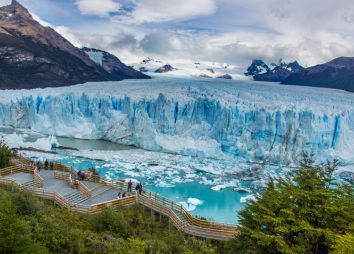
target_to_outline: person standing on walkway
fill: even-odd
[[[138,192],[139,190],[139,195],[143,194],[142,193],[143,187],[141,183],[139,184],[139,188]]]
[[[53,172],[54,168],[54,164],[51,160],[50,165],[50,170],[52,170]]]
[[[41,167],[41,162],[42,161],[38,160],[37,165],[37,169],[40,173]]]
[[[44,162],[45,166],[45,170],[49,169],[48,168],[49,163],[48,160],[45,160],[45,164]]]
[[[132,190],[132,186],[133,184],[131,178],[130,181],[128,183],[128,192],[130,192],[131,194]]]

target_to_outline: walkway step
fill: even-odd
[[[174,210],[174,212],[180,220],[189,224],[188,220],[187,220],[183,214],[179,211],[178,210]]]
[[[35,184],[34,180],[27,182],[22,184],[23,187],[27,189],[30,189],[37,188],[36,183]]]
[[[107,186],[101,186],[97,188],[95,188],[95,189],[91,191],[92,195],[92,197],[95,197],[104,193],[107,191],[111,190],[112,189],[114,188]]]
[[[81,192],[77,191],[72,193],[68,195],[67,195],[64,197],[68,202],[70,205],[70,206],[74,206],[83,202],[87,200],[89,198],[81,194]]]

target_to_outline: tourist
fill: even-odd
[[[52,170],[53,172],[54,168],[54,164],[51,160],[50,165],[50,170]]]
[[[49,163],[48,160],[45,160],[45,164],[44,162],[45,166],[45,170],[49,169],[48,168]]]
[[[127,197],[126,196],[126,192],[123,192],[122,197],[123,198]]]
[[[143,187],[141,183],[139,184],[139,188],[138,192],[139,190],[139,195],[143,194],[142,193]]]
[[[132,192],[132,186],[133,184],[131,179],[128,183],[128,192]]]
[[[138,191],[140,187],[140,183],[139,182],[136,186],[135,190]]]
[[[121,192],[118,193],[118,198],[121,198]]]
[[[37,169],[40,173],[41,167],[41,162],[42,161],[38,160],[37,165]]]
[[[83,181],[85,177],[85,175],[80,169],[77,174],[77,175],[79,179],[79,180]]]

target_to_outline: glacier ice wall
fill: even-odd
[[[205,156],[218,158],[230,156],[252,161],[267,161],[273,163],[292,163],[297,161],[301,152],[305,150],[322,159],[338,157],[346,161],[353,160],[354,128],[354,96],[343,92],[308,88],[281,87],[280,85],[263,85],[250,82],[224,81],[189,81],[169,80],[127,81],[116,83],[90,83],[72,87],[69,93],[67,88],[51,89],[40,89],[28,91],[5,91],[0,98],[0,124],[20,128],[28,128],[45,134],[90,139],[104,139],[123,144],[134,145],[148,150],[161,151],[196,156]]]

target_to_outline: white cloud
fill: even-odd
[[[179,50],[181,48],[181,44],[178,38],[175,36],[169,33],[161,31],[157,31],[159,32],[153,32],[149,34],[148,34],[141,40],[140,45],[143,50],[148,53],[165,54],[167,54],[171,52]]]
[[[70,28],[63,26],[57,26],[53,28],[55,29],[55,30],[66,39],[71,42],[74,46],[79,47],[80,47],[84,46],[81,41],[70,29]]]
[[[247,0],[143,0],[110,0],[106,2],[116,4],[108,8],[104,8],[104,0],[85,0],[93,12],[101,12],[98,16],[104,16],[113,11],[114,18],[102,20],[94,17],[87,17],[83,18],[79,15],[72,19],[71,23],[66,20],[66,27],[54,27],[58,31],[75,44],[101,48],[112,52],[124,59],[149,56],[169,62],[173,59],[187,59],[196,61],[225,62],[245,68],[253,58],[261,58],[267,61],[275,61],[280,58],[288,61],[297,60],[307,66],[324,62],[343,55],[354,56],[354,35],[353,31],[354,17],[354,7],[353,0]],[[35,9],[31,9],[31,4],[26,4],[34,0],[21,0],[30,10],[36,13],[47,13],[48,7],[42,4],[52,0],[41,0],[41,4],[36,7],[44,8],[40,12]],[[118,10],[117,1],[122,7]]]
[[[30,14],[32,15],[33,19],[40,23],[43,26],[52,28],[66,39],[71,42],[74,46],[78,47],[82,47],[83,46],[80,39],[71,31],[71,29],[65,26],[55,26],[46,21],[42,19],[37,15],[35,13],[31,12]]]
[[[34,20],[35,20],[43,26],[47,27],[50,26],[52,27],[53,26],[49,23],[40,18],[39,16],[34,13],[31,12],[30,14],[31,14]]]
[[[202,16],[208,15],[214,13],[216,9],[216,5],[214,0],[149,0],[136,0],[134,9],[131,13],[125,16],[119,18],[120,21],[124,20],[124,21],[132,23],[157,22],[162,22],[180,20],[189,20],[197,17]]]
[[[120,7],[119,3],[118,3],[114,0],[98,0],[100,1],[94,0],[96,1],[90,0],[76,0],[76,4],[81,13],[85,15],[90,15],[94,16],[105,17],[109,16],[110,13],[113,13],[119,11]]]

